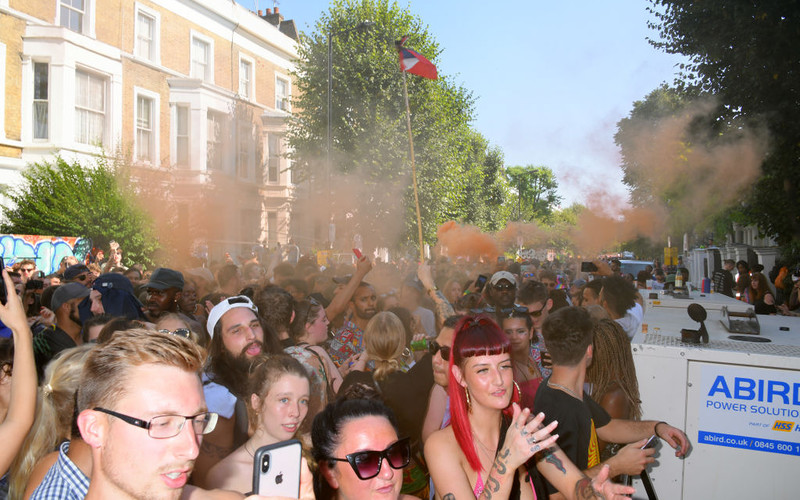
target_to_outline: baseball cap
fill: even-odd
[[[258,315],[258,309],[248,297],[243,295],[230,297],[221,301],[210,311],[206,326],[209,336],[213,338],[215,327],[224,314],[233,309],[238,308],[248,308]]]
[[[516,285],[516,279],[513,274],[507,271],[500,271],[493,274],[489,282],[493,286],[497,284],[500,280],[504,279],[510,282],[511,284]]]
[[[82,274],[86,274],[91,273],[89,269],[86,265],[82,264],[75,264],[67,268],[64,273],[64,277],[65,281],[69,281],[73,280],[78,276]]]
[[[165,268],[156,268],[153,272],[144,288],[151,288],[159,290],[164,290],[170,288],[177,288],[182,290],[184,286],[184,281],[182,273],[173,269]]]
[[[84,298],[90,294],[90,289],[80,283],[73,282],[58,286],[53,295],[51,302],[51,310],[55,312],[65,303],[70,300],[77,298]]]

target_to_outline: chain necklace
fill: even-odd
[[[557,388],[560,389],[576,398],[582,400],[582,398],[576,393],[572,390],[565,386],[560,384],[548,381],[548,386],[553,388]]]
[[[251,457],[254,458],[254,453],[249,450],[248,448],[248,444],[250,444],[250,443],[249,439],[244,445],[244,448]]]
[[[472,434],[475,440],[478,444],[490,458],[494,459],[496,455],[496,448],[492,450],[485,446],[477,436],[476,434]]]

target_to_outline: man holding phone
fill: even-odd
[[[571,460],[590,477],[595,477],[604,465],[610,465],[609,477],[613,477],[621,474],[638,475],[654,461],[652,448],[645,448],[651,436],[655,435],[664,440],[675,450],[675,456],[684,457],[689,448],[689,440],[682,431],[664,422],[652,421],[637,421],[613,418],[589,396],[583,392],[586,370],[591,362],[593,354],[592,335],[594,323],[588,312],[583,307],[567,307],[559,310],[550,315],[543,325],[543,334],[552,358],[553,374],[542,383],[536,395],[534,407],[546,414],[546,424],[558,420],[559,446]],[[611,443],[629,443],[613,456],[601,463],[598,438]],[[548,483],[550,498],[558,498],[560,494]]]

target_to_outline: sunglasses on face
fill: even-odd
[[[185,328],[179,328],[171,331],[167,329],[159,329],[158,332],[166,334],[178,336],[187,339],[191,339],[191,333],[189,329]]]
[[[434,340],[429,342],[428,349],[431,355],[435,356],[436,353],[441,351],[441,356],[444,361],[449,361],[451,348],[448,346],[442,346]]]
[[[407,466],[410,461],[410,442],[409,438],[404,438],[397,441],[382,451],[374,451],[370,450],[352,453],[343,458],[330,457],[328,460],[344,462],[349,462],[356,475],[362,480],[367,480],[377,476],[380,472],[384,458],[393,469],[401,469]]]
[[[547,302],[545,301],[540,309],[535,311],[529,311],[529,313],[532,318],[536,318],[540,317],[543,313]]]
[[[516,286],[511,284],[504,284],[500,285],[494,285],[494,289],[500,291],[508,291],[516,289]]]

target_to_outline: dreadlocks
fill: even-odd
[[[617,389],[621,390],[624,394],[631,412],[627,417],[638,421],[641,417],[641,403],[638,385],[629,341],[624,331],[615,321],[604,319],[597,322],[593,330],[594,358],[587,370],[586,380],[593,384],[591,398],[599,403],[606,394]]]

